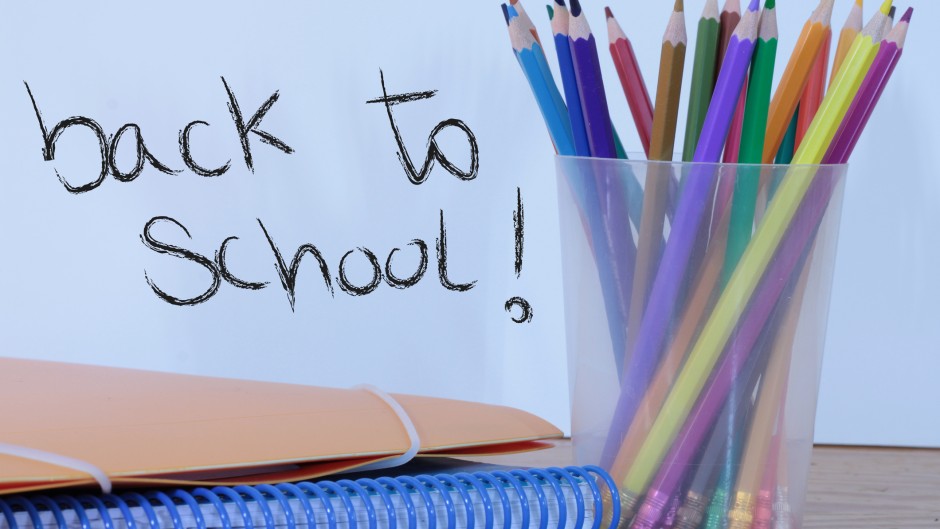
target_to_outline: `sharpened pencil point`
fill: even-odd
[[[555,0],[555,3],[560,6],[563,7],[565,7],[566,4],[565,4],[564,0]]]
[[[508,26],[510,22],[510,19],[507,4],[504,3],[500,5],[507,25]]]
[[[581,16],[582,8],[579,0],[570,0],[570,12],[571,16],[576,17]]]
[[[888,17],[892,20],[896,19],[895,18],[896,12],[896,6],[892,6],[889,11]]]
[[[905,22],[910,23],[912,17],[913,11],[913,7],[909,7],[904,14],[901,19],[901,22]]]
[[[554,10],[552,6],[550,5],[546,5],[547,10],[549,18],[550,21],[554,19]]]
[[[893,3],[893,0],[885,0],[881,7],[879,11],[886,16],[888,16],[890,12],[890,9]]]
[[[611,7],[605,7],[605,12],[607,20],[608,19],[614,18],[614,16],[610,8]]]
[[[676,0],[675,4],[674,5],[674,12],[684,12],[684,4],[683,0]]]
[[[863,0],[856,0],[856,4],[859,8],[863,8]]]
[[[510,5],[515,6],[519,1],[520,0],[510,0]]]
[[[760,0],[751,0],[751,2],[748,8],[748,11],[753,12],[757,12],[760,8]]]
[[[764,9],[775,9],[775,0],[766,0],[764,7]]]

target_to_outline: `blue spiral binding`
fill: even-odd
[[[369,529],[403,527],[437,529],[439,522],[452,529],[460,522],[470,528],[486,529],[515,526],[528,529],[537,511],[540,528],[547,529],[550,515],[558,518],[558,528],[582,528],[589,514],[593,516],[592,529],[600,529],[604,517],[601,487],[608,489],[614,498],[619,495],[613,479],[597,466],[540,469],[409,476],[289,484],[183,489],[115,494],[48,497],[44,495],[0,497],[0,529],[75,529],[138,529],[133,515],[155,529],[206,529],[212,527],[233,528],[231,512],[240,515],[243,529],[261,528],[257,518],[262,518],[265,529],[297,529],[301,526],[312,529],[325,522],[329,529],[336,529],[344,510],[347,528],[354,529],[361,526],[359,516],[366,515]],[[613,502],[608,529],[616,529],[620,520],[620,506]],[[446,524],[438,517],[438,508],[446,512]],[[378,514],[384,509],[386,521],[381,525]],[[117,509],[124,524],[114,522]],[[27,524],[17,523],[17,515],[27,519]],[[533,496],[538,505],[536,511],[531,511]],[[521,518],[514,521],[514,505]],[[556,500],[554,507],[548,500],[553,494]]]

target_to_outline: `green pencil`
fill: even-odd
[[[683,161],[688,162],[692,160],[701,132],[714,88],[720,26],[717,0],[707,0],[702,16],[699,22],[694,59],[687,120],[683,150]]]
[[[778,31],[775,10],[775,0],[766,0],[751,68],[740,147],[739,164],[760,164],[762,160],[778,43]],[[752,235],[756,200],[759,188],[759,175],[753,168],[741,167],[736,179],[729,228],[729,234],[721,282],[722,286],[727,284]]]

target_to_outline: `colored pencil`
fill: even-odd
[[[540,111],[548,129],[553,143],[558,153],[562,155],[575,155],[571,125],[564,101],[550,72],[542,47],[535,39],[534,35],[521,16],[509,17],[508,25],[511,44],[525,76],[534,95]]]
[[[773,510],[774,526],[775,529],[792,529],[793,525],[793,514],[790,506],[789,493],[789,487],[788,448],[785,442],[781,442],[779,446],[779,454],[777,459],[776,474],[776,490],[774,496]]]
[[[835,78],[854,40],[863,28],[863,0],[856,0],[853,4],[845,23],[841,31],[832,67],[832,75],[830,79],[830,88]]]
[[[586,129],[592,156],[602,158],[616,158],[616,150],[613,139],[612,126],[598,57],[596,41],[581,7],[579,0],[572,0],[569,21],[569,44],[578,86]]]
[[[570,15],[563,0],[555,0],[555,6],[547,6],[554,38],[555,47],[566,100],[569,104],[568,111],[573,133],[576,156],[591,156],[577,82],[571,55],[571,50],[568,39],[568,31]],[[626,190],[629,202],[629,214],[632,222],[638,226],[640,222],[643,199],[643,190],[633,175],[626,179]],[[621,159],[627,159],[627,155],[620,141],[615,128],[612,131],[617,157]]]
[[[909,8],[898,23],[885,38],[879,48],[878,53],[859,89],[824,158],[829,163],[846,163],[857,143],[888,83],[903,53],[906,37],[913,12],[913,8]]]
[[[798,120],[799,106],[798,106],[784,136],[783,140],[775,158],[774,164],[782,165],[786,165],[790,164],[795,153],[795,145],[796,129]]]
[[[816,118],[794,159],[794,164],[778,190],[763,220],[726,288],[721,295],[678,377],[674,386],[623,484],[626,496],[642,494],[672,441],[701,392],[747,305],[748,310],[741,328],[749,332],[748,322],[758,321],[761,329],[770,309],[763,306],[775,304],[780,292],[763,292],[764,289],[782,288],[782,281],[759,281],[776,253],[771,272],[796,265],[789,260],[802,251],[780,246],[781,241],[789,242],[817,225],[801,217],[814,211],[825,210],[825,206],[815,194],[804,208],[798,208],[812,183],[818,187],[833,184],[830,178],[810,178],[812,169],[805,166],[819,163],[862,80],[878,49],[867,27],[856,41],[836,82],[824,101]],[[883,22],[891,3],[887,0],[879,20],[873,22]],[[727,369],[739,369],[736,364],[729,362]],[[727,381],[716,373],[713,381]],[[748,304],[754,293],[755,304]],[[680,204],[685,197],[692,193],[683,193]],[[633,507],[625,500],[625,507]],[[720,390],[715,395],[723,397]]]
[[[766,461],[756,504],[752,529],[771,529],[774,518],[774,504],[776,488],[781,476],[779,468],[786,465],[785,460],[781,466],[780,456],[786,453],[783,446],[786,437],[785,424],[785,410],[782,406],[778,413],[776,431],[773,436],[767,462]]]
[[[754,222],[756,226],[761,222],[768,202],[772,199],[783,176],[782,174],[777,173],[766,179],[762,176],[755,209]],[[788,127],[774,161],[778,165],[789,165],[791,162],[795,153],[795,140],[799,109],[799,104]]]
[[[704,214],[708,201],[706,197],[713,186],[715,178],[709,166],[699,165],[694,168],[681,192],[670,234],[650,292],[648,305],[638,332],[634,349],[624,368],[620,393],[601,459],[602,465],[609,467],[616,455],[641,399],[657,367],[670,322],[677,305],[679,293],[700,228],[707,225]],[[712,98],[693,161],[704,163],[714,163],[719,161],[738,97],[742,88],[755,43],[759,14],[759,0],[754,0],[746,18],[750,23],[738,25],[741,31],[732,36],[733,53],[729,53]]]
[[[886,0],[861,33],[857,37],[851,48],[832,88],[825,98],[817,114],[793,160],[793,164],[816,164],[821,162],[864,79],[879,50],[892,0]],[[783,192],[783,184],[778,192]]]
[[[595,183],[591,178],[584,178],[576,190],[580,196],[579,200],[587,205],[583,210],[588,213],[585,220],[588,224],[599,277],[602,285],[602,294],[608,319],[609,332],[619,366],[622,362],[620,352],[625,348],[626,330],[618,318],[626,318],[626,311],[622,305],[606,238],[603,220],[596,215],[598,205],[600,200]],[[548,6],[556,52],[566,100],[570,103],[567,107],[574,139],[575,155],[587,157],[591,154],[584,122],[579,91],[572,61],[568,38],[569,13],[562,1],[556,1],[554,8]],[[634,223],[639,223],[639,212],[642,205],[642,190],[634,178],[630,180],[636,189],[627,188],[631,213],[635,207],[638,213]]]
[[[704,10],[698,25],[686,127],[684,138],[683,161],[690,162],[694,156],[701,132],[709,106],[716,76],[716,68],[720,29],[719,14],[717,0],[706,0]]]
[[[568,38],[569,13],[563,2],[556,1],[554,8],[549,5],[551,24],[560,74],[573,135],[575,155],[585,157],[590,156],[591,152],[580,101],[580,95],[574,70]]]
[[[761,19],[760,30],[751,67],[743,132],[741,136],[741,164],[759,164],[761,160],[773,79],[778,37],[776,13],[774,0],[766,0]],[[738,167],[735,180],[727,247],[721,281],[722,288],[727,284],[750,239],[752,231],[761,170],[755,166],[746,165]],[[739,457],[742,451],[743,435],[735,426],[739,419],[732,413],[724,423],[719,422],[715,429],[730,433],[724,447],[723,464],[707,515],[706,529],[715,529],[722,526],[728,509],[727,501],[735,480]],[[740,400],[734,385],[728,402]],[[747,352],[732,348],[727,354],[741,355]]]
[[[801,111],[799,115],[795,143],[797,150],[801,143],[824,97],[826,88],[826,80],[832,35],[831,28],[826,30],[825,38],[819,52],[813,64],[800,100]]]
[[[658,426],[675,420],[676,428],[682,424],[682,434],[674,437],[675,441],[667,443],[671,447],[668,461],[661,467],[665,469],[687,467],[729,395],[734,381],[738,380],[745,367],[761,356],[759,343],[773,337],[768,332],[776,329],[777,325],[766,323],[776,314],[783,314],[783,310],[774,310],[779,300],[788,298],[782,294],[794,288],[794,281],[789,280],[793,270],[803,261],[806,254],[802,249],[815,232],[815,227],[828,205],[820,200],[814,200],[811,207],[800,208],[793,225],[794,229],[790,230],[765,280],[761,281],[754,299],[741,324],[728,339],[728,347],[751,352],[742,359],[725,353],[713,373],[709,368],[704,375],[711,373],[707,386],[682,417],[674,417],[672,405],[678,391],[682,390],[686,374],[701,368],[693,350],[675,386],[651,431],[646,443],[637,458],[637,466],[641,465],[647,455],[663,449],[652,440],[659,437]],[[824,193],[835,184],[833,178],[820,178],[814,181],[813,196]]]
[[[651,100],[631,42],[622,29],[609,7],[605,7],[609,39],[609,49],[640,138],[645,153],[649,159],[653,122],[653,105]]]
[[[785,314],[775,342],[770,353],[770,362],[765,373],[765,381],[761,386],[753,419],[749,428],[747,444],[742,458],[734,495],[734,507],[729,515],[732,522],[728,529],[750,529],[758,494],[770,452],[774,431],[779,414],[783,412],[783,406],[789,378],[792,351],[811,265],[809,257],[800,274],[788,305],[781,312]]]
[[[773,420],[777,418],[785,395],[788,366],[800,313],[801,299],[805,289],[809,266],[801,274],[800,282],[780,332],[779,341],[775,346],[771,363],[768,369],[768,385],[761,389],[755,420],[752,424],[745,456],[742,462],[735,503],[738,512],[733,518],[747,520],[750,515],[748,510],[753,504],[755,494],[766,496],[770,494],[770,490],[760,490],[769,488],[768,479],[761,480],[761,473],[770,452],[773,426]],[[839,164],[847,162],[881,95],[903,52],[904,41],[913,10],[908,9],[901,21],[889,34],[878,48],[877,54],[863,80],[833,142],[822,161],[826,163]],[[859,61],[863,64],[867,62],[861,49],[868,43],[862,41],[853,47],[853,51],[859,50]],[[850,75],[852,63],[850,57],[845,75]],[[848,79],[840,79],[835,86],[842,82]]]
[[[768,355],[754,355],[747,360],[734,384],[741,386],[735,397],[727,399],[721,409],[721,414],[714,428],[704,428],[702,437],[685,431],[680,434],[661,467],[632,525],[633,529],[651,529],[658,527],[663,514],[661,501],[678,491],[684,475],[692,468],[691,464],[697,455],[700,463],[694,470],[689,491],[693,488],[704,491],[713,474],[714,466],[722,460],[722,453],[727,449],[727,444],[746,423],[745,419],[750,413],[752,405],[751,396],[756,389],[767,362]],[[685,433],[698,438],[693,442],[684,444]],[[773,333],[773,327],[769,325],[765,332],[764,341]],[[702,444],[704,434],[708,434],[708,443]],[[726,428],[724,424],[731,424],[731,429]]]
[[[781,143],[786,130],[793,116],[807,81],[811,67],[821,48],[827,29],[831,32],[830,23],[834,0],[821,0],[819,5],[804,26],[799,38],[772,99],[769,111],[767,130],[762,161],[766,164],[772,163]]]
[[[578,0],[572,0],[568,28],[570,48],[591,155],[598,158],[617,158],[613,135],[613,128],[608,108],[597,50],[596,41]],[[603,219],[603,223],[613,265],[613,272],[617,287],[616,292],[622,318],[615,321],[624,322],[629,318],[629,305],[631,301],[636,250],[629,219],[629,212],[623,201],[625,183],[623,178],[598,178],[596,182],[598,199]],[[618,358],[618,364],[625,365],[621,357],[623,351],[614,351]]]
[[[718,54],[716,67],[720,67],[723,62],[730,38],[741,19],[741,13],[740,0],[726,0],[719,18],[720,24],[720,32]],[[722,159],[723,163],[737,163],[747,87],[747,81],[739,99],[726,143],[725,151]]]
[[[761,164],[777,50],[778,34],[775,0],[766,0],[761,18],[760,30],[751,67],[743,132],[741,138],[741,155],[739,161],[743,164]],[[751,236],[758,190],[759,186],[758,173],[741,166],[735,184],[726,257],[722,277],[722,285],[727,283]]]
[[[664,35],[662,45],[656,104],[657,111],[654,118],[649,155],[650,160],[672,160],[674,146],[687,40],[682,0],[677,0]],[[663,231],[672,167],[664,164],[655,164],[648,169],[641,221],[638,232],[637,255],[628,329],[635,330],[639,328],[647,301],[649,286],[658,264],[663,242]],[[631,356],[637,332],[629,332],[627,339],[626,357]]]
[[[636,347],[617,407],[626,413],[617,416],[617,420],[632,421],[639,395],[645,392],[665,339],[665,335],[674,311],[679,289],[685,274],[695,235],[699,232],[708,192],[714,180],[711,166],[699,165],[694,167],[680,196],[674,221],[650,295],[650,301],[640,329]],[[735,106],[741,92],[756,42],[760,13],[758,0],[752,0],[746,13],[731,39],[725,62],[719,75],[694,160],[696,162],[713,163],[718,161],[730,126]],[[669,440],[664,438],[655,439],[650,435],[623,483],[627,496],[643,494],[662,458],[667,447],[661,446],[654,448],[649,445]],[[622,437],[624,427],[619,425],[611,431],[617,431],[617,441]],[[634,500],[633,505],[624,505],[630,513],[636,506]],[[662,412],[656,423],[664,416]]]
[[[651,422],[659,412],[671,388],[701,325],[713,306],[715,289],[721,272],[727,238],[727,228],[730,216],[730,210],[726,210],[725,214],[716,222],[717,226],[716,235],[709,244],[703,265],[696,280],[694,289],[688,300],[673,339],[665,355],[640,404],[609,473],[616,478],[622,479],[635,460],[644,440]]]

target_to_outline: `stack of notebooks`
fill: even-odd
[[[41,527],[112,528],[308,527],[599,527],[604,516],[602,496],[617,494],[612,480],[598,467],[576,467],[523,470],[462,463],[456,467],[453,458],[476,458],[545,448],[562,433],[546,422],[516,409],[437,398],[384,394],[366,389],[337,389],[214,378],[28,360],[0,359],[3,383],[0,387],[0,432],[0,529]],[[615,526],[618,513],[610,512],[603,523]],[[414,455],[405,467],[384,468]]]

